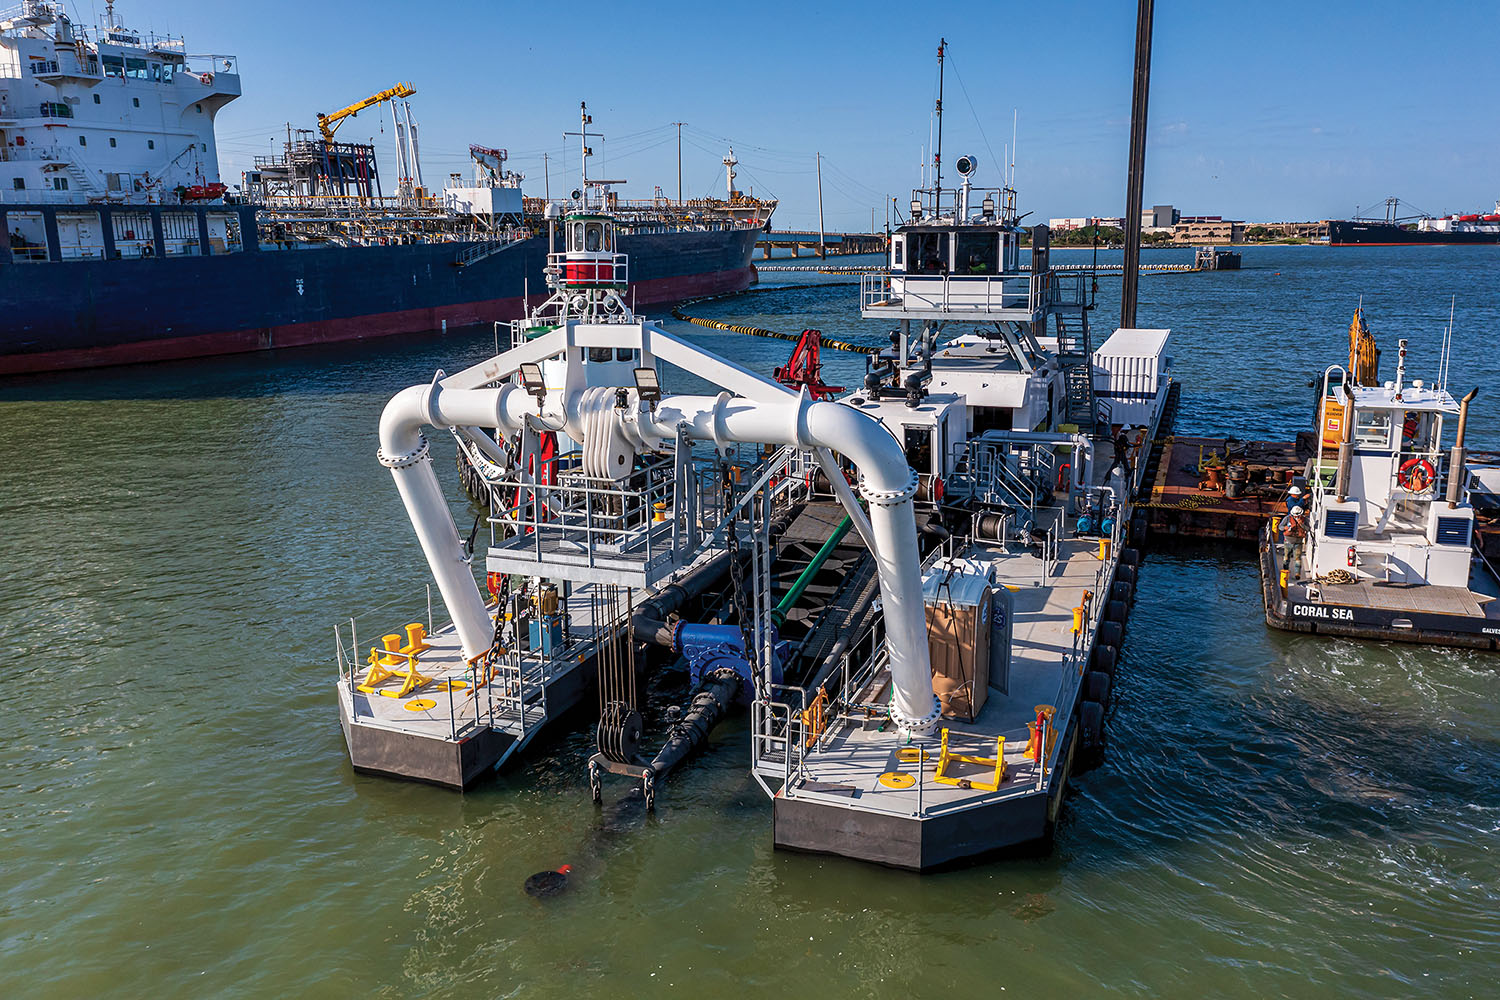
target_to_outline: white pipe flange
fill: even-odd
[[[938,698],[934,694],[930,711],[924,716],[916,718],[907,717],[894,702],[889,706],[890,718],[895,723],[899,730],[910,735],[923,735],[929,733],[935,728],[941,717],[941,706]]]
[[[402,455],[394,456],[388,456],[383,449],[377,449],[377,459],[384,466],[390,469],[400,469],[412,466],[427,458],[430,451],[430,447],[425,435],[419,434],[419,442],[416,448]]]
[[[910,471],[909,478],[905,486],[895,490],[876,490],[870,487],[868,480],[862,475],[860,479],[860,494],[873,505],[886,506],[891,506],[902,503],[914,496],[917,490],[919,481],[918,474],[914,471]]]
[[[713,409],[711,425],[712,438],[716,449],[716,456],[720,458],[727,458],[731,453],[728,435],[723,423],[723,407],[734,397],[729,391],[722,391],[717,396]]]

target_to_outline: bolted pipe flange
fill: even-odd
[[[427,458],[430,451],[430,447],[425,435],[419,434],[419,442],[417,447],[403,455],[393,456],[386,455],[383,449],[377,449],[377,458],[383,466],[393,470],[410,467]]]
[[[941,706],[935,694],[932,699],[931,709],[927,715],[915,718],[906,716],[893,701],[889,708],[890,717],[900,731],[913,735],[923,735],[929,733],[935,728],[941,717]]]
[[[915,471],[910,471],[909,480],[903,488],[895,490],[876,490],[870,487],[868,481],[862,476],[860,480],[860,494],[873,505],[882,506],[894,506],[910,499],[914,496],[918,489],[919,477]]]

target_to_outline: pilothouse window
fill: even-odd
[[[913,243],[912,259],[915,263],[915,271],[926,274],[945,274],[949,272],[949,249],[947,233],[918,233],[907,236]]]
[[[965,274],[994,274],[998,272],[999,248],[998,236],[994,233],[958,233],[956,240],[956,273]]]
[[[597,223],[592,223],[587,226],[585,236],[585,250],[588,252],[598,252],[601,250],[603,226]]]
[[[904,450],[910,467],[919,473],[926,474],[931,471],[932,459],[932,427],[905,427],[904,432]]]
[[[1357,412],[1355,426],[1356,446],[1368,448],[1390,448],[1391,417],[1389,412],[1381,410]]]

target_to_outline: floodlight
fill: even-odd
[[[637,367],[633,371],[638,398],[653,407],[663,396],[658,373],[654,367]]]
[[[546,387],[540,364],[533,362],[521,364],[519,371],[522,387],[530,394],[537,398],[539,405],[545,396]]]

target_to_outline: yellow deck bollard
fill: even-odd
[[[1098,557],[1101,561],[1107,561],[1109,557],[1110,553],[1111,540],[1107,538],[1099,538]]]
[[[431,648],[425,641],[426,636],[425,627],[422,623],[410,623],[404,627],[407,634],[407,644],[399,649],[400,653],[409,655],[423,652]]]
[[[402,638],[399,634],[392,633],[381,637],[384,648],[387,652],[381,655],[380,661],[383,666],[395,666],[402,663],[402,659],[400,647]]]

